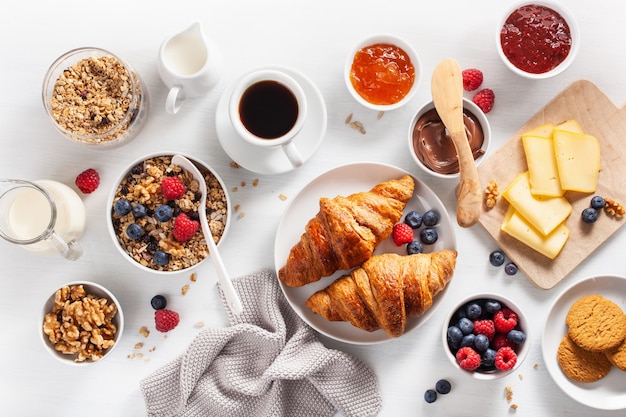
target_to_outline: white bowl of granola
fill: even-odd
[[[44,346],[54,357],[67,364],[78,366],[84,366],[99,362],[113,351],[123,332],[124,326],[124,316],[120,305],[116,297],[109,290],[94,282],[84,281],[76,281],[65,284],[53,292],[45,302],[41,312],[40,323],[41,323],[40,334]]]
[[[92,47],[85,47],[71,50],[57,58],[49,68],[44,78],[42,96],[44,107],[54,125],[61,134],[75,142],[85,144],[100,149],[107,149],[129,142],[138,134],[147,117],[149,102],[147,89],[132,66],[120,57],[104,49]]]
[[[198,184],[190,173],[171,163],[171,159],[175,152],[159,152],[137,159],[128,166],[116,181],[107,201],[107,226],[114,244],[121,254],[134,265],[143,270],[159,274],[168,274],[186,271],[198,266],[208,258],[209,251],[198,220],[200,199]],[[229,230],[231,205],[227,190],[222,180],[214,170],[206,164],[193,156],[182,154],[195,163],[205,177],[207,188],[207,202],[205,211],[215,242],[219,246]]]

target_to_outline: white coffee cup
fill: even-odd
[[[223,66],[221,53],[216,44],[204,35],[201,25],[197,21],[187,29],[166,39],[162,44],[159,51],[158,71],[162,81],[170,89],[165,104],[166,111],[171,114],[177,113],[180,109],[185,98],[190,98],[202,96],[218,83],[221,77]]]
[[[236,85],[231,95],[229,105],[229,114],[234,129],[244,140],[253,145],[263,148],[281,147],[293,167],[300,167],[303,163],[303,159],[293,140],[301,130],[305,122],[307,113],[307,101],[304,91],[297,81],[287,74],[279,70],[269,69],[259,69],[245,75]]]

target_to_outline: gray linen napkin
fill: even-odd
[[[229,315],[230,327],[203,330],[192,342],[183,355],[142,380],[140,384],[149,416],[219,417],[226,416],[324,417],[333,415],[338,411],[348,417],[372,416],[378,413],[382,402],[376,377],[365,364],[344,352],[326,348],[318,339],[315,333],[291,308],[279,287],[275,274],[266,269],[234,280],[234,285],[242,300],[244,310],[240,316]],[[223,305],[229,310],[220,289]]]

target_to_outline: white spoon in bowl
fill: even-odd
[[[241,301],[237,293],[227,272],[222,259],[219,253],[207,220],[206,213],[200,212],[199,215],[200,222],[205,239],[209,249],[209,253],[215,266],[220,284],[231,312],[235,315],[239,315],[243,309]],[[172,158],[172,163],[179,166],[190,173],[199,184],[201,196],[199,209],[206,210],[206,200],[207,192],[205,179],[196,166],[188,159],[181,155],[174,155]]]

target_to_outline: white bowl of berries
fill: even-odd
[[[159,274],[168,274],[191,270],[206,260],[210,254],[199,223],[199,217],[204,210],[217,245],[222,242],[229,229],[231,205],[227,190],[222,180],[212,168],[195,157],[186,155],[199,169],[205,178],[207,187],[207,203],[203,211],[200,207],[200,196],[198,184],[190,174],[170,161],[175,152],[161,152],[142,157],[132,162],[116,181],[107,201],[107,226],[115,246],[123,256],[140,269]]]
[[[499,294],[482,293],[469,296],[458,302],[445,319],[442,332],[442,340],[444,349],[453,366],[479,380],[491,380],[500,378],[511,373],[520,367],[529,352],[528,322],[521,309],[511,300]]]

